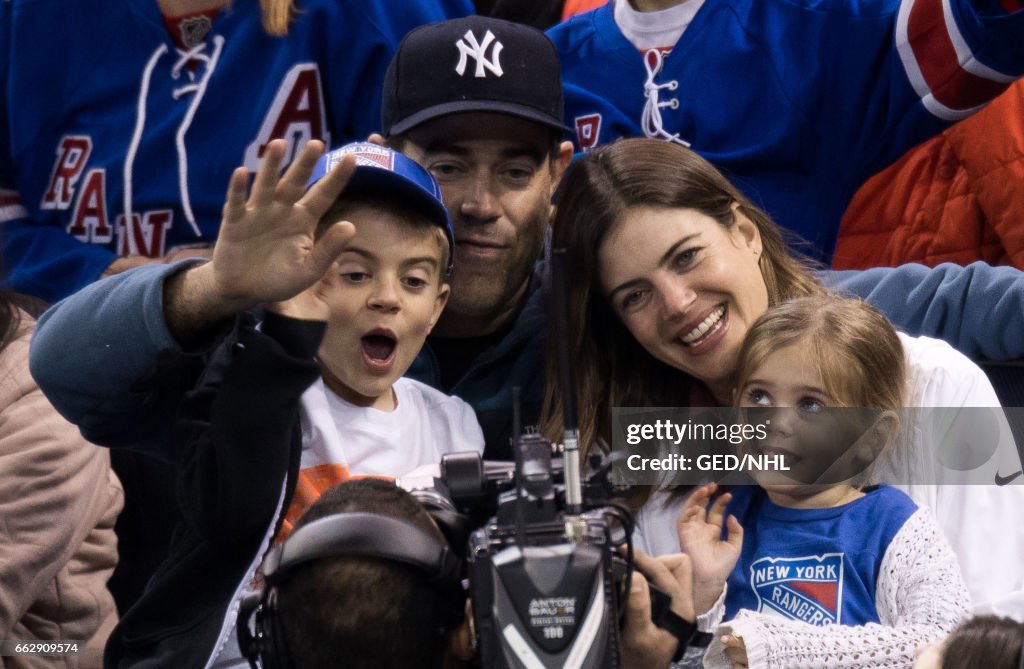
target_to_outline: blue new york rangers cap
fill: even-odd
[[[317,162],[307,184],[307,189],[311,187],[339,163],[345,156],[354,155],[357,166],[341,197],[349,193],[367,193],[388,195],[412,205],[443,230],[449,245],[449,260],[447,272],[451,272],[454,260],[454,235],[451,220],[442,199],[440,187],[429,172],[410,158],[389,148],[366,142],[355,142],[327,152]]]

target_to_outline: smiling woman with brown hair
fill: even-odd
[[[611,406],[675,406],[690,391],[706,396],[706,391],[724,393],[715,399],[724,406],[730,403],[727,375],[731,375],[746,328],[769,306],[794,297],[812,295],[823,290],[805,262],[789,253],[783,231],[702,157],[681,147],[649,140],[622,140],[575,162],[566,176],[554,223],[553,248],[567,247],[567,275],[574,278],[569,289],[569,310],[573,321],[580,324],[570,348],[579,383],[581,444],[607,439],[611,433]],[[652,264],[664,279],[701,264],[701,275],[726,283],[735,280],[749,290],[732,293],[727,299],[674,326],[694,325],[685,334],[713,316],[710,330],[689,344],[654,343],[655,332],[639,335],[643,313],[662,307],[652,303],[664,299],[642,281],[633,280],[629,263],[641,250],[663,242],[665,247]],[[720,371],[723,375],[721,388],[695,387],[693,380],[705,382]],[[727,308],[720,316],[715,310],[723,305]]]

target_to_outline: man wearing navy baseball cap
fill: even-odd
[[[557,53],[547,36],[531,27],[490,18],[474,16],[416,27],[403,38],[387,70],[382,97],[382,132],[388,144],[419,162],[437,178],[453,222],[456,246],[449,304],[408,375],[465,400],[473,406],[484,432],[489,459],[512,459],[512,387],[520,387],[522,425],[532,430],[538,422],[544,393],[545,269],[541,259],[554,191],[572,156],[572,143],[561,141],[564,135],[561,75]]]

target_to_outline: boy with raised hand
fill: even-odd
[[[329,153],[317,165],[309,184],[313,185],[347,155],[355,155],[356,169],[344,193],[321,220],[318,229],[325,232],[342,220],[354,222],[357,230],[337,259],[315,286],[288,301],[267,304],[267,323],[274,334],[280,317],[327,323],[317,355],[322,374],[303,395],[300,408],[303,450],[295,497],[285,522],[286,530],[321,492],[353,475],[400,476],[422,465],[438,463],[445,452],[483,449],[483,435],[470,405],[415,380],[403,377],[440,316],[449,295],[448,277],[452,268],[454,243],[451,224],[436,183],[422,167],[398,152],[369,143],[355,143]]]
[[[262,556],[275,534],[286,534],[295,518],[328,487],[354,475],[399,476],[455,450],[483,450],[483,435],[468,404],[402,377],[445,305],[453,236],[437,185],[425,170],[395,151],[370,144],[351,144],[325,155],[311,171],[317,148],[310,149],[278,180],[276,151],[264,162],[246,202],[241,172],[231,182],[222,230],[210,264],[187,274],[199,279],[188,288],[195,315],[216,321],[225,314],[264,303],[266,315],[260,326],[244,314],[212,356],[199,384],[184,403],[178,438],[179,502],[183,516],[167,557],[139,602],[127,612],[108,647],[107,666],[244,666],[233,632],[238,600],[251,584]]]

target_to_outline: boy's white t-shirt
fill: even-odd
[[[397,407],[392,411],[357,406],[343,399],[327,388],[322,379],[318,379],[304,394],[301,401],[300,419],[303,447],[300,466],[303,470],[330,464],[345,466],[349,475],[399,477],[423,465],[438,463],[444,454],[459,451],[483,452],[484,438],[473,409],[461,399],[448,395],[415,380],[400,378],[393,386],[397,401]]]

